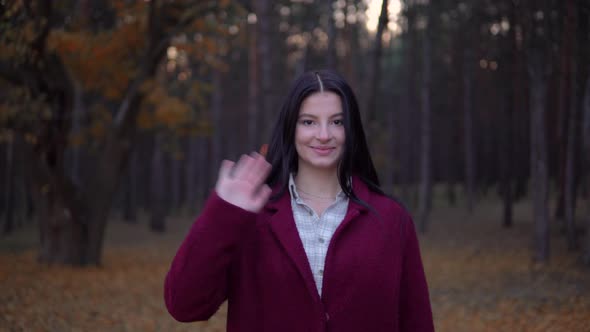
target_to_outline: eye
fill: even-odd
[[[300,121],[301,123],[302,124],[306,126],[309,126],[313,124],[313,121],[308,119],[304,119]]]
[[[337,119],[333,121],[334,124],[338,126],[342,126],[343,124],[343,120],[341,119]]]

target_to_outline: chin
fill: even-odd
[[[310,168],[323,171],[332,170],[336,171],[338,163],[334,161],[313,161],[311,162],[305,162],[305,165]]]

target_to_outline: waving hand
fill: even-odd
[[[228,160],[224,160],[221,165],[217,182],[215,189],[219,197],[232,204],[252,212],[258,212],[268,200],[272,190],[264,183],[271,169],[271,165],[267,162],[263,156],[257,153],[249,155],[243,155],[237,163]]]

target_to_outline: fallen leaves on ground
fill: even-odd
[[[423,258],[429,284],[436,327],[437,331],[590,331],[590,269],[579,266],[576,253],[566,252],[565,239],[558,231],[552,231],[552,257],[547,265],[532,264],[530,250],[532,223],[517,216],[512,229],[502,229],[494,214],[487,210],[475,216],[469,216],[457,209],[445,209],[434,215],[429,232],[420,237]],[[213,332],[225,331],[226,305],[208,322],[186,324],[173,321],[164,307],[162,290],[163,280],[171,259],[189,224],[180,220],[171,220],[171,232],[163,235],[150,234],[143,225],[132,226],[118,222],[110,224],[102,267],[79,268],[41,265],[36,262],[36,254],[32,249],[15,253],[0,250],[0,331],[192,331]]]
[[[540,264],[532,261],[533,225],[529,218],[530,206],[526,202],[516,206],[514,226],[507,229],[501,226],[501,208],[499,204],[484,205],[472,215],[461,209],[440,209],[433,219],[428,233],[421,237],[422,254],[430,289],[436,330],[441,331],[590,331],[590,268],[582,266],[578,260],[580,252],[568,252],[565,237],[560,231],[560,225],[551,224],[551,256],[548,263]]]

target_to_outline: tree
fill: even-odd
[[[260,139],[264,139],[270,136],[270,119],[272,112],[273,101],[272,78],[273,73],[271,51],[271,25],[272,13],[271,2],[268,0],[254,0],[254,10],[257,19],[256,23],[258,29],[256,33],[257,51],[256,56],[259,64],[260,94],[260,113],[263,125],[260,131],[262,135]]]
[[[565,185],[564,188],[565,192],[564,199],[567,234],[568,249],[573,250],[578,248],[575,220],[575,203],[576,197],[574,184],[575,172],[574,164],[576,160],[576,156],[577,139],[578,138],[577,131],[578,126],[576,124],[578,117],[578,87],[577,76],[578,66],[576,56],[576,33],[577,18],[576,5],[573,0],[568,0],[566,6],[567,17],[566,21],[572,26],[569,38],[572,38],[572,54],[570,62],[570,107],[567,118],[567,128],[568,126],[566,145]]]
[[[109,25],[100,29],[67,25],[63,12],[67,12],[69,4],[30,0],[11,3],[2,13],[2,32],[0,62],[0,77],[11,85],[15,95],[10,102],[14,113],[3,121],[4,126],[16,130],[21,140],[28,143],[23,149],[29,164],[41,234],[40,261],[80,265],[100,264],[103,239],[111,203],[132,146],[138,123],[146,123],[146,115],[140,116],[143,111],[153,110],[152,120],[175,127],[185,118],[186,107],[179,103],[174,107],[162,107],[175,99],[161,97],[158,103],[150,103],[146,97],[159,87],[153,78],[169,47],[178,40],[174,38],[189,31],[215,34],[215,15],[228,6],[227,2],[205,1],[145,2],[113,1],[105,6],[115,20]],[[75,82],[81,82],[87,92],[99,95],[104,105],[114,107],[96,106],[94,113],[99,119],[91,122],[86,140],[92,139],[98,156],[90,177],[84,178],[79,186],[64,171],[64,152],[70,141],[70,119],[73,112]],[[203,47],[213,38],[207,38],[198,43],[201,49],[188,44],[187,50],[194,52],[196,58],[211,50]]]
[[[531,23],[528,50],[528,72],[530,80],[531,110],[530,128],[531,142],[531,158],[530,162],[533,197],[533,216],[535,225],[534,238],[534,259],[538,262],[548,262],[550,252],[549,241],[549,226],[548,195],[549,191],[548,182],[549,177],[546,135],[546,117],[547,83],[550,73],[550,52],[546,44],[543,40],[548,32],[548,17],[544,17],[544,13],[548,13],[547,7],[535,8],[530,9],[535,13]]]
[[[475,153],[473,129],[473,108],[472,93],[473,75],[475,64],[473,50],[465,49],[463,56],[463,117],[464,129],[465,179],[465,188],[467,203],[467,210],[471,213],[473,209],[475,177]],[[470,48],[471,46],[466,46]]]
[[[258,130],[259,108],[259,84],[258,75],[259,61],[257,45],[257,18],[255,13],[250,13],[248,16],[248,67],[248,119],[247,123],[248,127],[248,144],[249,148],[255,147],[258,143],[258,139],[257,134]]]
[[[431,207],[432,193],[431,146],[432,142],[431,105],[431,55],[431,36],[432,22],[429,15],[425,14],[429,12],[428,5],[425,5],[425,13],[418,22],[422,27],[422,46],[421,53],[422,71],[420,97],[421,120],[420,121],[420,178],[419,201],[419,212],[420,228],[422,232],[426,232]]]
[[[584,114],[583,121],[583,140],[584,154],[585,158],[583,158],[586,171],[586,176],[590,177],[590,74],[589,72],[585,85],[585,89],[583,103],[583,110]],[[585,265],[590,266],[590,211],[587,211],[586,222],[586,233],[583,247],[582,260]],[[590,203],[590,194],[587,199],[588,203]],[[587,186],[590,181],[586,178]]]
[[[168,175],[165,158],[164,143],[164,137],[162,132],[155,137],[154,147],[154,151],[152,155],[151,165],[150,190],[150,229],[157,232],[164,232],[166,228],[166,218],[170,210],[169,188],[167,176]]]
[[[380,67],[383,49],[383,35],[389,21],[388,12],[388,0],[383,0],[379,17],[379,20],[373,44],[372,53],[367,80],[366,91],[364,95],[366,99],[365,108],[366,118],[366,122],[370,128],[372,128],[376,119],[377,94],[379,89],[380,75]],[[373,131],[369,129],[368,131],[369,135]]]

